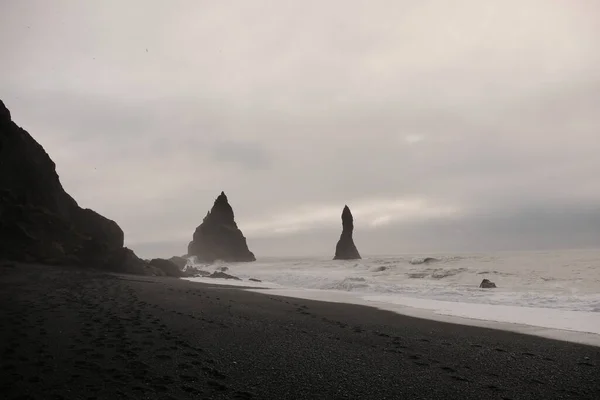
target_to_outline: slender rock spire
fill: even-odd
[[[353,241],[353,229],[354,229],[352,212],[346,204],[341,215],[343,229],[339,240],[336,246],[336,248],[334,260],[343,260],[362,259]]]

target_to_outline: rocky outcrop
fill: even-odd
[[[495,288],[497,287],[495,283],[487,279],[483,279],[479,287],[482,288]]]
[[[184,276],[189,277],[208,277],[212,274],[211,273],[207,271],[196,269],[198,268],[192,268],[185,271],[184,272]]]
[[[228,201],[227,197],[223,191],[216,199],[212,208],[206,216],[200,226],[198,226],[193,235],[193,240],[189,243],[188,250],[188,256],[196,256],[199,262],[212,262],[219,260],[230,262],[250,262],[256,260],[254,255],[248,248],[246,239],[237,225],[234,219],[234,212]]]
[[[182,271],[184,269],[188,262],[188,259],[184,257],[174,256],[170,258],[169,257],[169,261],[173,263],[179,267]]]
[[[342,215],[342,224],[343,228],[342,233],[336,247],[334,260],[343,260],[362,259],[353,241],[353,231],[354,227],[353,222],[353,217],[348,206],[346,205],[343,210]]]
[[[211,274],[207,276],[210,278],[228,279],[235,280],[241,280],[241,279],[235,276],[219,271],[216,271]]]
[[[153,259],[148,263],[150,267],[154,267],[163,272],[165,276],[175,277],[179,277],[183,276],[182,270],[174,263],[168,260],[157,258],[158,259]]]
[[[110,271],[131,274],[144,275],[163,276],[164,274],[159,270],[150,266],[146,260],[140,259],[130,248],[121,248],[111,253],[107,262],[103,265],[103,269]]]
[[[18,126],[12,121],[10,112],[0,100],[0,259],[7,259],[15,261],[54,264],[82,265],[135,273],[148,273],[148,270],[130,250],[124,248],[124,234],[120,227],[113,221],[89,209],[82,209],[72,197],[64,191],[56,171],[55,165],[41,145],[34,140],[28,132]]]

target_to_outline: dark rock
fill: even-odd
[[[181,269],[174,263],[169,260],[157,258],[153,259],[149,262],[149,266],[154,267],[162,271],[166,276],[175,277],[179,277],[183,276]]]
[[[253,278],[249,278],[248,280],[254,282],[260,282],[258,283],[262,282],[261,280]]]
[[[225,266],[221,266],[223,267],[219,267],[216,269],[217,271],[226,272],[230,269],[229,268]]]
[[[32,138],[29,133],[15,124],[11,119],[11,114],[0,100],[0,255],[8,260],[52,264],[75,265],[88,266],[125,272],[133,270],[147,273],[123,246],[124,242],[124,234],[120,227],[114,222],[89,209],[82,209],[72,197],[64,191],[56,171],[55,165],[41,145]],[[126,265],[112,264],[120,260],[124,260]]]
[[[216,199],[212,208],[206,216],[201,225],[194,231],[193,238],[188,247],[188,254],[191,256],[196,256],[199,262],[213,262],[217,260],[221,260],[229,262],[248,262],[256,260],[253,253],[248,248],[246,239],[236,224],[233,211],[223,191]]]
[[[483,279],[479,287],[482,288],[495,288],[497,287],[495,283],[487,279]]]
[[[231,279],[236,280],[241,280],[241,279],[232,275],[227,274],[223,272],[217,271],[214,272],[207,277],[212,278]]]
[[[355,245],[352,237],[354,228],[353,223],[353,217],[348,206],[346,205],[343,210],[342,215],[342,220],[343,230],[339,240],[336,246],[336,250],[334,260],[343,260],[362,259]]]
[[[10,112],[6,106],[4,104],[2,100],[0,100],[0,123],[2,123],[2,121],[11,121],[11,116]]]
[[[188,259],[184,257],[174,256],[170,258],[169,257],[169,261],[173,263],[179,267],[180,269],[184,269],[187,264],[188,260]]]
[[[122,248],[111,253],[109,258],[105,265],[105,269],[110,271],[142,275],[149,275],[164,276],[164,273],[155,267],[150,267],[147,261],[143,260],[136,256],[132,250],[128,248]]]
[[[211,273],[207,271],[202,270],[194,266],[188,266],[183,270],[181,272],[183,277],[206,277],[210,275]]]

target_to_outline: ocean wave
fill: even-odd
[[[426,257],[424,258],[414,258],[409,261],[411,263],[409,264],[417,265],[424,264],[428,264],[441,261],[440,259],[432,257]]]
[[[406,274],[409,278],[414,279],[420,279],[429,278],[437,280],[442,279],[460,274],[468,271],[468,268],[451,268],[447,269],[443,268],[437,268],[435,269],[428,269],[416,271],[411,271]]]
[[[413,265],[417,265],[426,264],[426,265],[436,263],[453,263],[463,261],[473,257],[466,256],[446,255],[444,256],[435,256],[415,257],[411,258],[408,262]]]
[[[350,262],[337,262],[328,258],[286,259],[272,259],[250,263],[217,263],[210,265],[196,265],[201,269],[211,272],[221,267],[229,267],[228,272],[245,280],[253,278],[287,288],[334,290],[366,294],[390,294],[415,298],[519,306],[556,308],[572,310],[584,310],[595,309],[600,301],[600,270],[600,253],[558,253],[466,255],[435,255],[436,261],[416,263],[410,261],[418,260],[425,261],[428,257],[407,256],[367,258]],[[482,278],[488,278],[497,284],[498,289],[483,291],[478,289]]]
[[[386,266],[376,266],[378,267],[373,267],[369,270],[372,272],[382,272],[390,269]]]
[[[437,269],[432,272],[431,277],[434,279],[443,279],[445,278],[454,276],[462,273],[468,271],[468,269],[466,268],[457,268],[453,269]]]
[[[494,270],[482,270],[484,271],[479,271],[475,273],[478,275],[488,275],[507,276],[513,276],[517,275],[513,273],[502,272]]]
[[[360,289],[368,288],[370,286],[366,283],[366,279],[361,277],[350,277],[344,279],[341,281],[335,283],[323,285],[322,289],[331,290],[335,290],[350,291]]]

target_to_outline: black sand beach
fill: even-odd
[[[317,302],[251,293],[239,289],[193,283],[178,279],[115,275],[76,269],[14,264],[0,267],[0,399],[13,399],[391,399],[600,399],[600,348],[550,340],[507,332],[421,320],[361,306]]]

